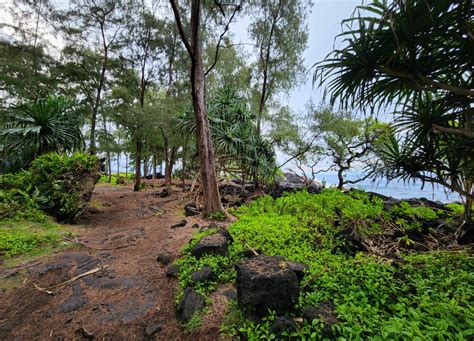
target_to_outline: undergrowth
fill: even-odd
[[[243,252],[249,248],[258,249],[264,254],[283,256],[290,260],[306,264],[308,268],[301,284],[302,290],[298,307],[300,311],[305,308],[315,306],[325,301],[332,301],[336,307],[337,324],[325,326],[323,322],[317,320],[300,324],[297,331],[287,336],[299,339],[321,339],[325,338],[358,339],[449,339],[466,340],[474,337],[474,309],[472,303],[474,292],[474,258],[463,252],[437,252],[402,254],[399,262],[389,263],[378,257],[355,251],[345,235],[348,228],[355,229],[359,235],[368,235],[382,232],[387,221],[405,226],[407,231],[420,228],[423,222],[443,217],[452,218],[457,212],[450,213],[425,207],[414,208],[404,204],[395,206],[390,212],[385,212],[381,200],[360,192],[345,194],[335,190],[324,190],[321,194],[313,195],[303,192],[286,195],[275,200],[269,197],[263,197],[232,212],[239,219],[228,228],[234,240],[229,247],[228,256],[207,256],[197,260],[189,252],[193,245],[203,236],[216,232],[211,229],[198,234],[184,250],[185,256],[177,261],[180,268],[179,279],[182,287],[193,286],[204,295],[215,289],[218,283],[231,282],[235,280],[234,264],[243,258]],[[234,303],[230,309],[222,327],[223,334],[234,336],[239,334],[253,340],[277,338],[269,330],[276,316],[270,312],[268,316],[259,322],[246,321]],[[205,266],[210,266],[217,275],[213,281],[195,284],[190,281],[190,273]]]

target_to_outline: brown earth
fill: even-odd
[[[0,280],[26,274],[23,282],[19,287],[0,293],[0,340],[20,339],[37,340],[57,339],[140,340],[145,339],[168,340],[216,340],[220,338],[219,330],[227,305],[227,300],[218,291],[211,295],[212,303],[203,319],[203,325],[192,333],[186,332],[176,319],[175,308],[175,296],[178,283],[176,279],[165,276],[166,267],[155,260],[158,253],[166,251],[178,258],[181,247],[190,240],[198,229],[190,227],[196,223],[205,226],[207,222],[198,217],[188,217],[186,226],[172,229],[172,225],[184,219],[183,212],[182,190],[178,187],[172,196],[161,198],[151,193],[161,190],[161,181],[147,181],[156,187],[136,192],[132,191],[131,186],[112,186],[100,184],[96,187],[90,204],[74,229],[78,241],[83,246],[62,251],[12,269],[0,269]],[[106,267],[98,272],[81,278],[54,291],[53,295],[37,290],[34,284],[46,289],[97,267]],[[163,328],[150,337],[146,335],[147,326],[149,331],[158,324]]]

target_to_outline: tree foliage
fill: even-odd
[[[379,173],[389,179],[398,178],[436,183],[462,195],[466,201],[466,211],[468,218],[472,209],[474,169],[473,90],[472,62],[474,55],[473,22],[474,8],[471,1],[459,0],[419,1],[375,1],[368,5],[358,7],[352,18],[345,20],[346,28],[341,35],[344,39],[342,48],[334,50],[324,61],[318,64],[314,80],[325,82],[332,101],[338,100],[345,107],[355,105],[364,108],[382,108],[388,105],[394,106],[397,119],[394,125],[397,133],[381,151],[383,162],[378,166]]]

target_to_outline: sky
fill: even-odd
[[[356,6],[361,4],[361,0],[313,0],[314,4],[311,13],[308,17],[308,23],[309,35],[307,47],[303,55],[305,65],[308,70],[314,65],[313,64],[322,60],[334,49],[335,37],[342,32],[341,22],[351,16]],[[319,104],[322,100],[322,90],[312,86],[312,71],[310,71],[307,76],[306,82],[296,87],[288,94],[281,94],[280,99],[282,103],[287,103],[294,112],[303,112],[306,104],[311,98],[315,104]],[[231,31],[234,35],[234,39],[239,43],[246,43],[250,42],[247,32],[248,20],[241,18],[231,26]]]

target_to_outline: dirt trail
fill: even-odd
[[[177,280],[165,276],[166,267],[156,261],[156,254],[166,250],[177,256],[182,246],[191,239],[197,229],[191,227],[194,223],[207,224],[196,217],[187,218],[188,225],[173,229],[169,227],[183,219],[182,204],[179,200],[182,194],[180,188],[170,197],[161,198],[153,193],[162,188],[149,189],[136,193],[127,187],[97,185],[91,203],[75,229],[79,240],[84,246],[59,252],[30,265],[26,282],[22,286],[7,293],[0,293],[0,339],[88,339],[139,340],[146,339],[169,340],[219,340],[219,320],[222,316],[226,305],[221,303],[212,305],[202,327],[192,334],[185,333],[176,320],[174,306]],[[108,266],[94,275],[87,276],[59,289],[52,295],[35,290],[33,282],[42,287],[50,287],[99,266]],[[146,335],[146,329],[150,332],[159,324],[162,329],[150,337]],[[0,278],[7,276],[4,270]],[[8,276],[18,275],[10,271]]]

